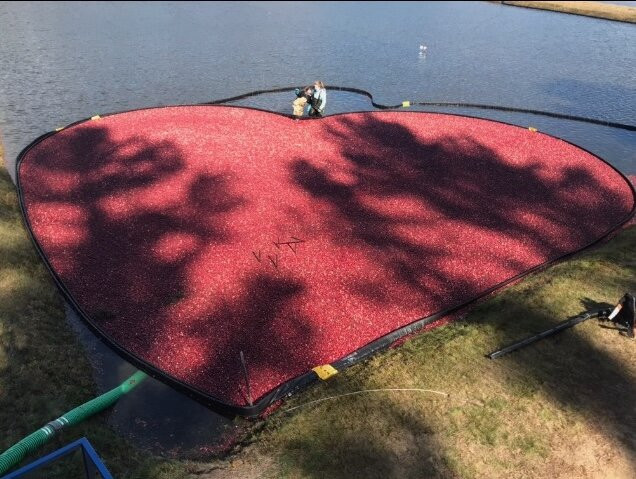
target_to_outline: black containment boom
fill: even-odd
[[[636,297],[630,293],[626,293],[614,308],[605,308],[586,312],[563,321],[549,329],[499,349],[487,355],[491,359],[495,359],[524,347],[547,337],[551,336],[576,325],[589,319],[596,318],[607,321],[611,321],[618,325],[623,333],[630,338],[634,338],[634,330],[636,303]]]

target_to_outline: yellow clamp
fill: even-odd
[[[334,367],[329,364],[321,365],[313,368],[312,370],[318,375],[321,380],[326,380],[331,377],[337,374],[338,372]]]
[[[54,130],[57,132],[58,132],[64,129],[64,127],[59,127]]]
[[[410,107],[410,101],[403,101],[401,106],[405,108]]]
[[[91,119],[91,120],[95,121],[93,120],[99,120],[101,118],[100,115],[94,115],[96,116],[92,116]]]
[[[528,130],[532,132],[537,132],[537,128],[531,126],[527,128],[529,129]]]

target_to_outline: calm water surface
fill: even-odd
[[[266,88],[309,83],[321,78],[325,83],[362,88],[372,92],[379,103],[396,104],[404,100],[463,101],[552,111],[636,124],[636,25],[511,7],[482,2],[368,3],[203,3],[169,2],[155,4],[135,3],[74,3],[0,2],[0,124],[12,173],[16,154],[39,134],[95,114],[150,106],[202,102]],[[210,442],[226,422],[157,382],[150,381],[116,407],[110,419],[122,433],[157,451],[180,447],[192,451]],[[533,126],[578,144],[610,161],[625,173],[636,173],[636,133],[530,115],[471,110],[446,110]],[[118,359],[88,332],[76,325],[92,354],[99,386],[108,389],[135,369]],[[332,92],[329,97],[329,113],[372,109],[367,98]],[[249,99],[239,104],[290,112],[289,93]],[[427,45],[427,55],[419,55],[419,45]]]
[[[263,88],[308,83],[320,77],[325,83],[360,87],[374,93],[379,102],[394,104],[406,99],[463,101],[548,110],[629,123],[636,122],[636,25],[555,13],[509,7],[484,2],[366,3],[157,3],[72,3],[0,2],[0,123],[10,160],[37,135],[93,114],[157,105],[201,102]],[[634,136],[561,122],[549,125],[551,132],[575,141],[634,172]],[[337,103],[330,98],[330,112],[343,110]],[[428,47],[426,57],[418,56],[421,43]],[[273,107],[289,109],[289,99]]]

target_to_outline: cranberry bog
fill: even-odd
[[[498,122],[456,115],[395,111],[347,113],[309,121],[249,108],[204,105],[155,108],[94,117],[40,137],[21,153],[18,165],[19,196],[31,236],[62,291],[86,321],[112,347],[141,368],[224,413],[254,415],[324,374],[329,364],[337,371],[419,329],[440,323],[453,312],[535,270],[598,242],[630,218],[634,207],[634,189],[622,174],[593,154],[550,135]]]

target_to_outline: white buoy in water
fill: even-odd
[[[427,47],[423,45],[420,45],[420,51],[424,51],[427,50]]]

